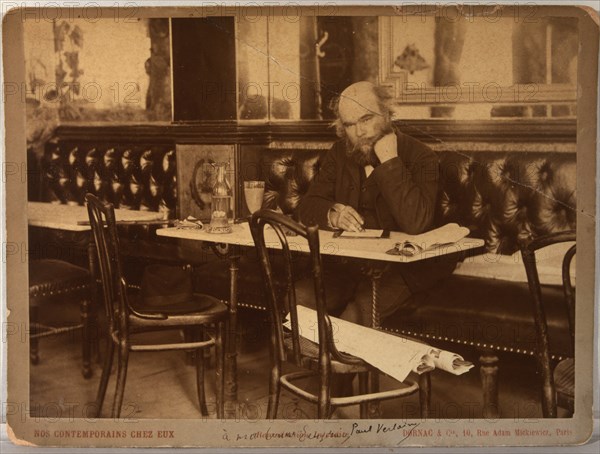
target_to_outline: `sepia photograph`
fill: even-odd
[[[457,4],[374,6],[218,3],[148,8],[134,2],[107,8],[81,4],[59,8],[21,7],[3,10],[3,57],[5,125],[6,319],[8,390],[5,409],[8,434],[15,445],[118,447],[185,446],[222,448],[257,447],[543,446],[583,444],[592,436],[596,350],[596,157],[598,65],[598,13],[590,8],[571,6]]]

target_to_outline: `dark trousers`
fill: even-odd
[[[330,315],[367,326],[372,326],[372,311],[373,293],[371,271],[383,265],[377,263],[359,259],[350,259],[338,257],[323,257],[323,273],[327,310]],[[398,270],[391,266],[383,266],[384,271],[378,282],[378,307],[381,320],[391,315],[399,309],[409,304],[412,295],[404,279]],[[314,285],[312,277],[299,280],[296,284],[296,296],[298,304],[315,309],[315,300]]]

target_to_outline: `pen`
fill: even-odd
[[[166,220],[157,219],[155,220],[117,220],[114,222],[118,225],[155,225],[172,224],[176,221],[172,219]],[[78,220],[76,224],[84,226],[87,225],[91,225],[89,220]]]

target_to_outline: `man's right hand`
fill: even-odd
[[[330,221],[333,228],[354,232],[362,231],[364,222],[362,217],[355,209],[348,205],[338,204],[333,205],[330,215]]]

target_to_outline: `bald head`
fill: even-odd
[[[372,83],[365,81],[360,81],[349,86],[340,94],[339,109],[341,111],[346,111],[354,109],[358,107],[363,107],[367,109],[371,109],[375,112],[379,112],[379,105],[381,100],[376,92],[376,87]]]

